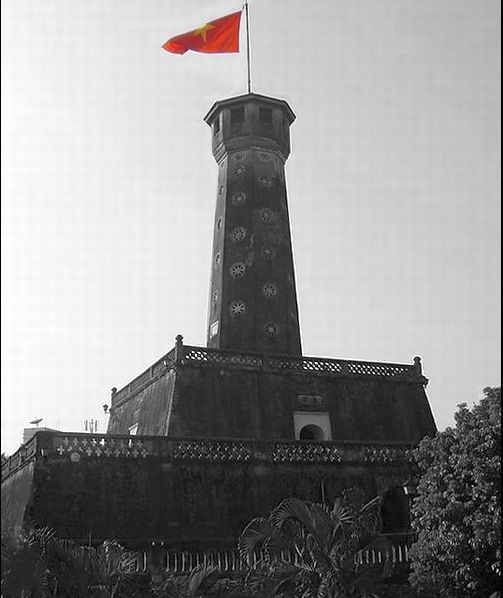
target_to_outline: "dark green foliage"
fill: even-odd
[[[483,399],[470,410],[463,403],[455,415],[456,426],[439,433],[433,438],[425,438],[414,453],[422,474],[413,508],[413,527],[419,537],[410,552],[412,563],[411,584],[429,598],[487,598],[501,587],[501,388],[485,388]]]
[[[261,593],[258,588],[249,577],[243,572],[227,573],[219,571],[216,567],[210,566],[199,566],[191,573],[188,585],[188,596],[200,598],[265,598],[265,594]]]
[[[2,538],[2,598],[46,598],[54,596],[60,598],[139,598],[146,595],[140,587],[141,580],[137,574],[128,573],[128,556],[126,551],[114,541],[107,541],[97,547],[83,547],[71,541],[58,538],[53,531],[47,528],[25,531],[14,541]]]
[[[187,575],[176,575],[169,573],[165,573],[158,579],[152,580],[152,598],[191,598],[188,589],[189,580]]]
[[[248,576],[248,586],[256,590],[261,597],[294,598],[341,598],[378,596],[374,592],[382,580],[391,574],[392,567],[389,562],[374,566],[357,564],[355,558],[359,551],[374,548],[387,549],[388,543],[380,534],[380,497],[364,504],[362,493],[352,489],[336,500],[332,506],[292,498],[284,500],[266,517],[252,520],[244,530],[239,539],[239,552],[244,561],[253,563]],[[261,555],[257,563],[252,562],[253,555]]]

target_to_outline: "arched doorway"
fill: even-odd
[[[294,434],[296,439],[300,440],[323,441],[328,441],[332,440],[332,432],[331,427],[330,414],[326,412],[300,411],[295,411],[293,414]]]
[[[313,440],[317,441],[321,440],[325,440],[323,430],[318,426],[314,424],[310,424],[303,427],[300,431],[299,436],[300,440]]]

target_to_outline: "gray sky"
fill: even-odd
[[[23,427],[36,416],[50,427],[82,431],[84,418],[98,418],[101,432],[107,425],[100,405],[110,402],[110,388],[123,386],[173,346],[175,334],[182,333],[187,344],[204,345],[217,169],[211,154],[210,132],[202,119],[214,101],[246,92],[246,55],[167,54],[160,47],[169,38],[241,8],[231,0],[4,0],[2,10],[2,449],[12,453],[21,441]],[[422,356],[431,406],[439,429],[452,424],[457,403],[477,400],[483,387],[500,384],[500,231],[499,227],[500,119],[500,3],[496,0],[274,0],[250,1],[254,91],[287,100],[298,117],[291,130],[293,151],[286,167],[304,355],[412,363],[414,355]]]

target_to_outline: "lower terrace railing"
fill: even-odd
[[[415,446],[409,443],[393,442],[317,441],[180,438],[161,436],[134,436],[82,433],[71,433],[42,431],[36,434],[2,465],[2,480],[37,457],[61,457],[77,462],[83,459],[158,459],[171,461],[240,462],[301,463],[328,464],[351,463],[369,464],[413,463],[412,450]]]
[[[166,550],[160,559],[163,569],[170,573],[182,575],[191,573],[195,568],[203,566],[208,567],[214,567],[221,571],[228,572],[234,572],[254,568],[259,564],[261,557],[260,553],[252,553],[246,560],[242,559],[236,550],[214,551],[176,551]],[[394,564],[409,563],[409,543],[391,544],[385,549],[360,550],[355,557],[355,563],[362,565],[372,565],[388,561]],[[126,552],[124,559],[125,569],[129,572],[146,572],[149,568],[147,551],[139,550]],[[302,558],[296,553],[285,552],[278,556],[278,560],[299,565]]]
[[[128,384],[119,390],[112,388],[112,406],[147,387],[175,365],[193,365],[203,367],[226,367],[283,372],[338,375],[343,376],[384,378],[399,381],[406,381],[426,384],[427,380],[422,374],[420,357],[414,357],[414,364],[403,364],[335,359],[315,357],[250,353],[243,353],[192,346],[182,344],[183,337],[178,334],[174,348]]]

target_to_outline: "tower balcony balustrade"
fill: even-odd
[[[421,359],[415,356],[413,364],[388,363],[384,362],[340,359],[304,356],[280,355],[249,352],[240,352],[187,345],[183,344],[183,336],[177,335],[175,347],[129,383],[120,389],[112,389],[112,408],[116,408],[123,402],[147,387],[172,368],[189,366],[216,368],[237,368],[251,370],[302,374],[363,379],[385,379],[389,381],[419,383],[426,386],[429,380],[422,375]]]

